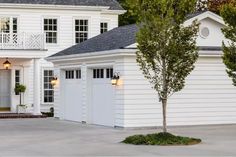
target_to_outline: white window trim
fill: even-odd
[[[54,71],[54,68],[50,67],[43,67],[41,70],[41,104],[44,105],[54,105],[55,102],[49,102],[44,102],[44,70],[50,70]],[[55,101],[55,94],[54,96],[54,101]]]
[[[10,19],[10,33],[13,33],[13,27],[12,26],[13,22],[13,18],[17,18],[17,34],[20,33],[20,16],[18,15],[13,15],[5,14],[7,15],[1,14],[0,13],[0,18],[9,17]]]
[[[41,31],[44,35],[45,36],[45,40],[44,43],[47,44],[45,45],[50,47],[51,46],[56,46],[56,47],[60,46],[60,42],[61,44],[60,39],[60,27],[61,29],[60,25],[61,27],[60,22],[60,16],[42,16],[41,19]],[[46,43],[46,35],[44,31],[44,19],[57,19],[57,43]]]
[[[111,27],[111,20],[107,18],[102,18],[100,22],[101,23],[107,23],[108,25],[108,31],[112,30],[111,29],[110,25]]]
[[[77,44],[75,38],[75,20],[88,20],[88,39],[91,38],[91,17],[85,16],[74,16],[72,19],[72,24],[73,22],[72,27],[73,32],[72,30],[73,34],[72,33],[73,40],[73,45],[76,45]]]

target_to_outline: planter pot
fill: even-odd
[[[18,114],[22,113],[26,113],[27,107],[26,105],[17,105],[17,112]]]

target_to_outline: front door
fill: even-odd
[[[10,70],[0,70],[0,111],[3,110],[10,110],[10,105],[11,107],[10,101],[10,97],[11,99],[10,94],[11,96],[10,91]]]

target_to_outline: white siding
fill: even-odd
[[[168,104],[167,116],[169,125],[187,125],[210,124],[219,124],[236,123],[236,88],[232,85],[232,81],[228,77],[225,71],[225,68],[220,57],[216,58],[213,57],[209,58],[200,57],[196,65],[195,70],[191,73],[187,79],[185,88],[182,91],[175,94],[169,99]],[[125,58],[125,71],[123,79],[124,93],[124,116],[125,122],[124,127],[134,127],[157,126],[162,126],[162,111],[161,104],[158,100],[158,96],[154,90],[151,87],[149,83],[143,76],[135,60],[135,57]]]
[[[20,8],[16,9],[6,8],[0,8],[0,16],[11,16],[18,17],[18,32],[20,33],[24,32],[35,33],[43,33],[43,18],[58,18],[58,44],[46,44],[46,49],[47,49],[45,57],[49,56],[58,52],[75,44],[74,41],[74,19],[89,19],[89,38],[96,36],[100,34],[100,23],[103,19],[107,20],[109,26],[109,30],[114,28],[118,26],[118,14],[103,13],[100,11],[92,11],[72,10],[44,9],[28,9]],[[33,64],[31,63],[28,68],[25,72],[26,80],[25,80],[28,90],[25,95],[28,104],[33,104]],[[46,68],[53,68],[53,64],[48,62],[41,58],[41,71]],[[44,91],[41,91],[41,111],[47,111],[53,104],[43,104],[42,93]],[[18,52],[15,49],[16,57]],[[57,92],[55,92],[55,96],[57,96]],[[57,107],[55,107],[55,111],[57,111]],[[43,89],[42,84],[41,85],[41,89]],[[40,74],[43,76],[43,73]],[[14,98],[14,92],[13,95]]]

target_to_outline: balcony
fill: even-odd
[[[30,33],[0,33],[0,50],[45,50],[45,36],[44,34]]]

